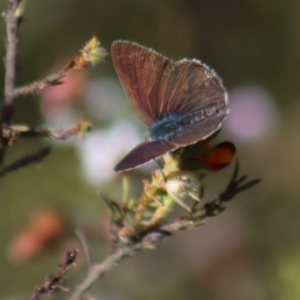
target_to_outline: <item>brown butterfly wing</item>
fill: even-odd
[[[223,121],[229,113],[228,104],[228,96],[220,78],[216,74],[213,70],[196,60],[181,60],[176,63],[176,74],[172,89],[172,93],[168,101],[168,110],[177,112],[181,116],[183,116],[187,119],[192,119],[198,116],[198,121],[193,122],[177,133],[170,141],[178,145],[188,145],[204,139],[208,137],[220,129]]]
[[[227,110],[228,103],[227,94],[220,78],[216,74],[216,73],[207,66],[196,60],[183,60],[176,62],[176,78],[173,83],[172,92],[168,106],[174,110],[182,114],[195,112],[209,106],[214,106],[220,110]]]
[[[130,152],[115,166],[114,171],[119,172],[123,172],[132,169],[136,168],[161,156],[167,153],[176,149],[178,147],[164,140],[156,140],[158,141],[145,142],[140,144],[136,147]]]
[[[119,78],[133,108],[135,112],[141,120],[149,126],[156,120],[163,116],[166,112],[167,99],[168,99],[171,92],[175,74],[175,65],[167,58],[150,49],[131,42],[123,41],[117,41],[112,44],[111,53],[114,66]]]
[[[191,125],[186,128],[185,128],[183,132],[179,132],[178,134],[173,136],[171,140],[169,142],[181,147],[193,144],[199,141],[204,140],[211,137],[212,135],[221,129],[222,122],[224,119],[224,117],[221,113],[220,115],[216,115],[212,118],[207,118],[201,122]]]

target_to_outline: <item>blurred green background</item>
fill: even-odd
[[[212,1],[178,0],[114,0],[106,1],[56,0],[30,1],[27,5],[25,21],[22,25],[17,84],[22,85],[42,77],[74,56],[93,34],[97,35],[109,53],[112,41],[119,39],[128,39],[150,47],[175,60],[185,57],[197,58],[213,67],[222,78],[238,109],[234,107],[218,140],[230,140],[236,145],[242,173],[263,180],[258,186],[240,195],[227,205],[226,211],[196,230],[180,233],[160,244],[157,251],[145,252],[123,262],[99,281],[92,291],[100,299],[235,299],[300,299],[300,200],[300,160],[299,155],[300,101],[300,2],[295,0],[216,0]],[[121,176],[113,177],[110,169],[103,169],[101,179],[86,180],[82,155],[88,155],[89,163],[93,165],[93,156],[79,149],[84,141],[54,143],[50,141],[19,140],[7,153],[6,162],[35,151],[46,143],[53,146],[52,154],[39,167],[31,166],[1,178],[0,227],[0,299],[24,299],[36,285],[41,283],[47,274],[55,270],[66,249],[80,246],[72,230],[78,228],[84,232],[90,244],[94,259],[99,260],[107,254],[107,210],[95,192],[98,188],[115,199],[121,199]],[[75,96],[69,91],[61,93],[70,97],[67,103],[55,103],[62,115],[54,121],[53,114],[49,113],[55,93],[36,97],[21,97],[16,102],[15,122],[35,126],[49,124],[53,127],[66,126],[65,119],[72,113],[70,125],[84,117],[92,120],[95,130],[113,130],[114,124],[124,119],[142,132],[144,128],[132,113],[118,84],[109,55],[102,64],[85,72],[78,80],[84,87]],[[64,218],[65,234],[48,249],[21,263],[11,260],[10,244],[28,225],[31,213],[45,207],[55,208]],[[207,179],[207,200],[222,191],[232,171],[231,167]],[[97,100],[96,86],[103,98],[102,108],[113,114],[111,119],[97,118],[97,110],[88,108],[86,98]],[[85,274],[87,267],[82,253],[77,269],[70,270],[68,285],[72,288]],[[139,196],[140,180],[150,173],[144,170],[129,175],[133,196]],[[94,151],[101,152],[106,146],[105,138],[100,144],[92,146]],[[0,36],[5,38],[5,25],[3,19],[0,24]],[[7,1],[1,0],[0,10],[5,11]],[[5,56],[4,41],[0,50],[0,58]],[[4,69],[1,63],[0,78],[4,83]],[[115,129],[122,142],[123,130]],[[253,111],[247,106],[252,100],[254,104]],[[69,82],[77,87],[76,80],[71,78]],[[251,127],[256,128],[253,133],[249,133]]]

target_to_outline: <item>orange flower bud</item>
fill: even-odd
[[[212,147],[210,143],[197,142],[196,144],[186,147],[180,155],[179,164],[179,169],[183,171],[193,171],[204,170],[217,171],[222,169],[228,165],[231,161],[234,155],[236,150],[234,145],[229,142],[224,142],[219,144],[214,147]]]

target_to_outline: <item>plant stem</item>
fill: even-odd
[[[100,278],[103,274],[117,265],[123,258],[131,256],[139,250],[145,249],[145,243],[142,241],[133,245],[120,248],[113,253],[108,256],[103,262],[95,264],[92,266],[89,273],[82,283],[78,285],[75,291],[69,300],[80,300],[85,292],[91,287],[93,283]],[[165,226],[162,226],[161,229],[173,233],[186,229],[195,227],[194,222],[189,220],[178,220],[174,222]],[[147,235],[146,240],[151,243],[156,242],[164,236],[160,233],[154,234],[156,233]]]
[[[2,118],[1,125],[10,123],[13,114],[14,98],[14,90],[16,78],[16,65],[17,49],[19,42],[19,36],[18,32],[19,30],[20,18],[15,16],[15,12],[19,4],[19,0],[8,0],[8,9],[4,16],[6,23],[6,30],[7,38],[6,47],[5,70],[4,102],[2,109]],[[0,164],[2,164],[4,156],[8,141],[1,135],[0,144]]]
[[[131,247],[126,247],[118,249],[116,252],[110,255],[101,263],[96,264],[92,266],[88,275],[82,283],[78,286],[73,294],[70,298],[69,300],[80,300],[84,292],[98,279],[107,271],[116,265],[116,263],[120,261],[122,259],[127,256],[131,256],[135,251],[136,250],[142,247],[142,246],[143,245],[139,244]]]

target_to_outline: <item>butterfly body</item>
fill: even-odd
[[[223,121],[229,113],[227,95],[226,91],[219,77],[208,67],[197,60],[189,60],[185,59],[174,62],[150,49],[131,42],[123,41],[117,41],[112,44],[112,57],[115,68],[124,89],[135,112],[144,123],[149,126],[147,141],[137,146],[115,167],[115,171],[124,171],[132,169],[144,164],[166,153],[207,138],[220,129]]]

